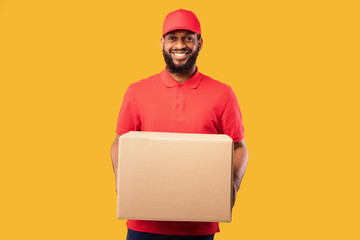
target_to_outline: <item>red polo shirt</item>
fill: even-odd
[[[232,89],[227,85],[200,73],[196,70],[195,74],[189,79],[183,83],[179,83],[170,76],[166,69],[160,73],[132,84],[128,88],[124,96],[123,103],[118,118],[116,133],[121,135],[129,131],[144,131],[167,132],[194,133],[217,134],[226,134],[232,138],[235,143],[242,140],[244,136],[244,129],[240,109],[235,95]],[[181,222],[137,220],[127,220],[127,227],[136,231],[173,235],[209,235],[220,231],[218,222]]]

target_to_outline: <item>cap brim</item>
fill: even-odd
[[[188,30],[195,33],[199,34],[201,34],[194,29],[191,29],[187,26],[176,26],[168,29],[167,30],[164,34],[163,32],[163,36],[172,31],[179,30]]]

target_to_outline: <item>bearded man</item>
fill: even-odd
[[[183,133],[226,134],[233,139],[234,147],[233,162],[234,166],[233,187],[233,207],[237,192],[246,169],[248,158],[248,154],[244,139],[244,129],[240,109],[235,94],[229,86],[200,73],[196,65],[197,57],[203,45],[200,24],[194,13],[190,11],[180,9],[167,14],[163,26],[163,34],[161,40],[161,45],[166,66],[163,71],[140,81],[130,85],[126,91],[118,118],[115,140],[111,148],[111,154],[116,183],[117,182],[118,146],[118,137],[130,131],[174,132]],[[133,220],[127,220],[128,229],[127,240],[166,239],[181,240],[179,239],[209,240],[214,239],[214,234],[220,231],[218,222],[197,222]]]

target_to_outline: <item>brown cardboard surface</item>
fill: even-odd
[[[127,132],[119,138],[118,188],[117,217],[121,219],[178,221],[231,222],[231,215],[232,182],[233,164],[233,141],[229,136],[225,135],[146,132]]]

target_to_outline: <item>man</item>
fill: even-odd
[[[129,131],[177,132],[184,133],[227,134],[234,140],[234,174],[233,191],[234,195],[233,204],[247,165],[248,154],[244,139],[244,130],[239,106],[235,95],[230,87],[200,73],[196,66],[196,60],[199,52],[202,48],[203,42],[201,35],[200,23],[194,13],[181,9],[170,13],[166,16],[163,27],[163,36],[160,41],[166,66],[165,70],[160,73],[130,85],[125,94],[122,106],[119,114],[116,132],[117,136],[111,148],[112,161],[116,180],[117,181],[118,137]],[[210,240],[214,238],[214,234],[220,231],[218,222],[181,222],[159,221],[127,220],[128,231],[127,240],[166,239],[195,239]]]

